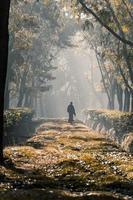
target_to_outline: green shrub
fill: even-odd
[[[13,108],[15,109],[10,109],[5,111],[4,114],[4,126],[6,131],[8,131],[18,127],[21,125],[22,127],[22,124],[29,123],[31,122],[33,115],[34,114],[32,110],[28,108]]]
[[[122,135],[130,132],[133,131],[133,113],[127,112],[123,112],[115,110],[88,110],[86,112],[92,122],[94,122],[96,125],[100,123],[101,124],[103,125],[106,130],[112,129],[113,127],[114,131],[115,129],[116,135],[124,136]]]

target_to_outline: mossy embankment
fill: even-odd
[[[8,200],[6,199],[14,200],[19,198],[19,200],[42,199],[60,199],[65,200],[74,199],[78,200],[89,199],[102,200],[106,199],[110,200],[121,199],[133,199],[133,156],[122,151],[115,143],[108,140],[101,134],[90,129],[82,123],[77,121],[72,125],[68,124],[66,120],[45,120],[41,126],[37,130],[36,134],[26,142],[24,146],[16,146],[5,148],[4,152],[7,159],[5,162],[5,166],[1,166],[0,177],[1,181],[0,188],[0,200]]]
[[[93,129],[98,131],[99,132],[104,133],[107,137],[121,145],[122,148],[128,152],[133,153],[133,113],[131,112],[123,112],[116,110],[108,110],[103,109],[99,110],[85,110],[84,112],[86,120],[85,119],[87,125]]]

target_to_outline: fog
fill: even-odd
[[[12,11],[10,14],[10,28],[12,32],[10,34],[9,62],[8,71],[7,86],[6,91],[7,95],[5,96],[7,107],[11,108],[16,107],[29,107],[35,111],[35,117],[40,118],[67,118],[67,106],[72,101],[76,110],[76,119],[83,119],[83,110],[88,109],[107,108],[107,98],[105,92],[103,92],[103,86],[101,80],[101,75],[95,54],[87,40],[85,39],[82,24],[78,23],[76,19],[71,19],[66,15],[61,22],[59,17],[60,10],[57,9],[56,4],[50,4],[46,9],[42,3],[34,4],[32,10],[31,9],[30,4],[18,3],[12,6]],[[57,15],[54,15],[51,11],[54,5],[57,10]],[[16,14],[20,19],[20,23],[16,25],[17,21]],[[21,11],[23,15],[20,15]]]
[[[49,118],[61,118],[59,117],[66,118],[67,116],[67,108],[68,104],[72,101],[75,107],[76,111],[76,118],[81,119],[83,118],[83,109],[93,109],[102,108],[106,107],[107,101],[106,97],[103,92],[102,94],[100,89],[101,77],[100,72],[97,66],[97,63],[94,51],[88,48],[84,42],[83,43],[82,33],[78,32],[71,38],[73,46],[65,48],[66,49],[61,49],[57,56],[55,63],[57,65],[57,69],[54,71],[54,75],[56,78],[52,83],[52,89],[42,95],[41,100],[41,106],[38,106],[37,111],[37,117],[41,117],[46,116]]]

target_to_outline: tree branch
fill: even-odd
[[[91,9],[88,7],[87,6],[83,1],[84,0],[79,0],[79,2],[87,13],[91,13],[89,14],[93,15],[94,18],[106,29],[115,37],[123,43],[129,45],[131,47],[133,47],[133,42],[129,41],[131,40],[126,40],[126,39],[122,37],[118,34],[111,29],[113,28],[111,28],[101,20],[99,16],[97,16],[95,12]]]

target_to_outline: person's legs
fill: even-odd
[[[69,113],[69,117],[68,122],[71,123],[74,121],[73,118],[73,114],[71,113]]]

